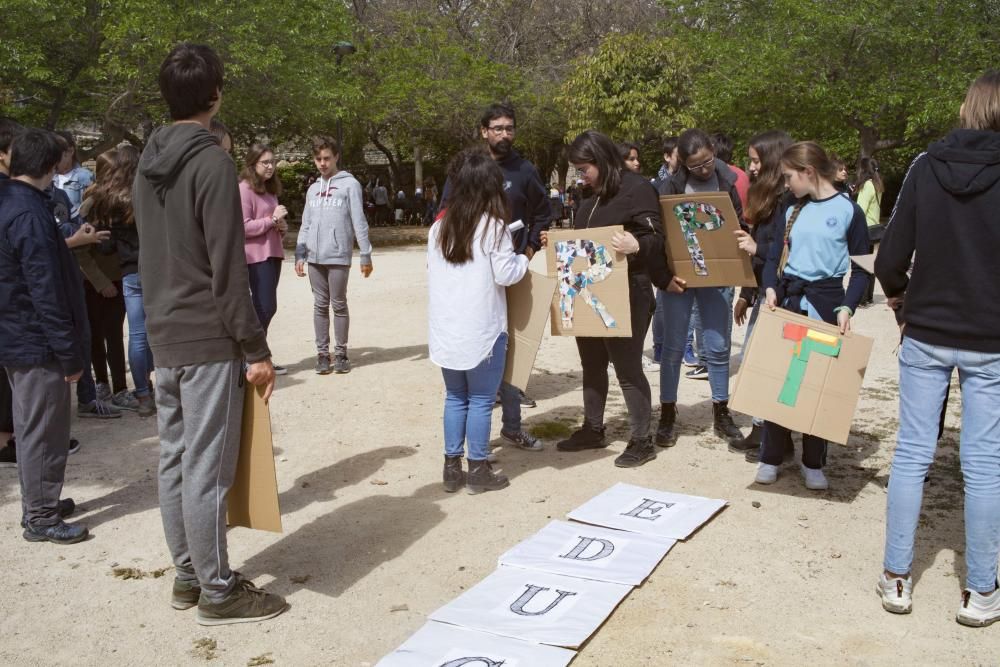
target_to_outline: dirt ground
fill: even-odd
[[[958,455],[958,400],[951,405],[946,433],[926,493],[916,548],[914,613],[899,617],[883,612],[873,589],[881,565],[885,488],[897,421],[896,327],[882,297],[855,317],[855,329],[877,340],[848,446],[831,445],[828,492],[806,491],[795,463],[785,467],[777,484],[767,488],[752,484],[755,469],[713,435],[707,382],[681,378],[680,442],[640,469],[622,470],[611,465],[628,438],[621,392],[613,382],[608,412],[610,448],[571,455],[555,451],[554,440],[582,419],[580,372],[573,340],[545,338],[528,392],[539,406],[523,411],[527,427],[548,435],[544,452],[497,449],[511,487],[481,496],[444,493],[441,487],[443,386],[439,370],[427,359],[425,251],[415,247],[381,251],[368,281],[354,267],[349,290],[353,371],[347,375],[315,375],[310,289],[286,261],[271,335],[276,361],[289,367],[271,400],[284,535],[233,528],[229,535],[232,567],[289,599],[292,609],[271,622],[208,628],[196,625],[193,611],[175,612],[168,604],[172,573],[161,529],[156,492],[157,441],[155,423],[128,413],[117,423],[74,419],[73,430],[84,446],[68,464],[64,496],[74,498],[93,538],[72,547],[23,541],[16,470],[0,469],[0,526],[6,590],[0,598],[0,663],[98,665],[372,665],[421,626],[429,614],[492,572],[499,554],[618,481],[729,500],[729,507],[686,542],[677,545],[641,587],[635,589],[581,650],[574,666],[684,665],[998,664],[1000,628],[968,629],[954,622],[964,575],[962,489]],[[658,395],[658,372],[650,372],[654,401]],[[745,332],[736,328],[734,354]]]

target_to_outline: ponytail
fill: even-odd
[[[801,211],[808,201],[808,197],[797,201],[787,222],[785,227],[782,250],[777,272],[779,278],[781,278],[787,263],[790,252],[790,235],[793,227]]]

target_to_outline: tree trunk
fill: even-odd
[[[421,147],[418,146],[414,148],[414,182],[415,188],[422,188],[423,180],[423,164],[422,151]]]
[[[369,131],[369,138],[374,146],[385,155],[389,163],[390,175],[390,186],[393,192],[390,194],[394,195],[397,190],[397,185],[402,183],[399,163],[391,150],[380,141],[378,134],[376,130]]]

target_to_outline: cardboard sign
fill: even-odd
[[[576,649],[599,627],[631,590],[630,586],[564,576],[518,568],[501,567],[481,582],[429,616],[432,620],[527,641]]]
[[[548,231],[547,264],[548,275],[557,279],[558,286],[552,301],[552,336],[627,337],[632,336],[627,260],[624,254],[614,252],[611,246],[611,236],[624,231],[622,225],[579,230]]]
[[[673,273],[686,281],[688,287],[710,287],[757,286],[749,255],[738,247],[734,232],[740,229],[738,218],[729,195],[723,192],[704,192],[660,196],[661,217],[664,227],[668,265]]]
[[[503,380],[525,392],[541,342],[556,288],[556,279],[529,271],[520,282],[507,288],[508,346]]]
[[[427,623],[391,654],[378,661],[377,667],[566,667],[577,654],[570,650],[508,638],[432,621]]]
[[[524,568],[571,576],[636,586],[640,585],[674,545],[676,540],[649,536],[575,523],[552,521],[539,532],[512,548],[499,558],[499,565]]]
[[[621,483],[614,486],[573,510],[567,516],[572,520],[599,525],[614,529],[661,537],[685,540],[727,504],[725,500],[679,494]]]
[[[872,339],[852,333],[841,335],[835,326],[781,309],[773,311],[762,307],[746,350],[730,403],[731,409],[773,422],[797,432],[810,434],[841,444],[846,444],[873,343]]]
[[[269,408],[263,399],[264,388],[248,384],[246,388],[242,421],[242,430],[240,450],[234,482],[228,494],[228,525],[282,533],[282,529],[272,442],[272,435]]]

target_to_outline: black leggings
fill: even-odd
[[[631,439],[648,437],[651,414],[651,389],[642,367],[642,350],[649,321],[653,294],[649,278],[644,273],[629,275],[629,295],[631,311],[632,336],[628,338],[610,338],[576,337],[583,373],[584,422],[591,427],[602,427],[609,384],[608,369],[609,360],[613,363],[629,414]]]
[[[109,383],[109,366],[111,373],[111,382],[113,394],[127,389],[123,335],[123,328],[125,317],[125,308],[121,281],[112,282],[118,293],[115,297],[105,297],[96,291],[89,281],[85,281],[86,302],[91,333],[91,354],[96,383]]]

